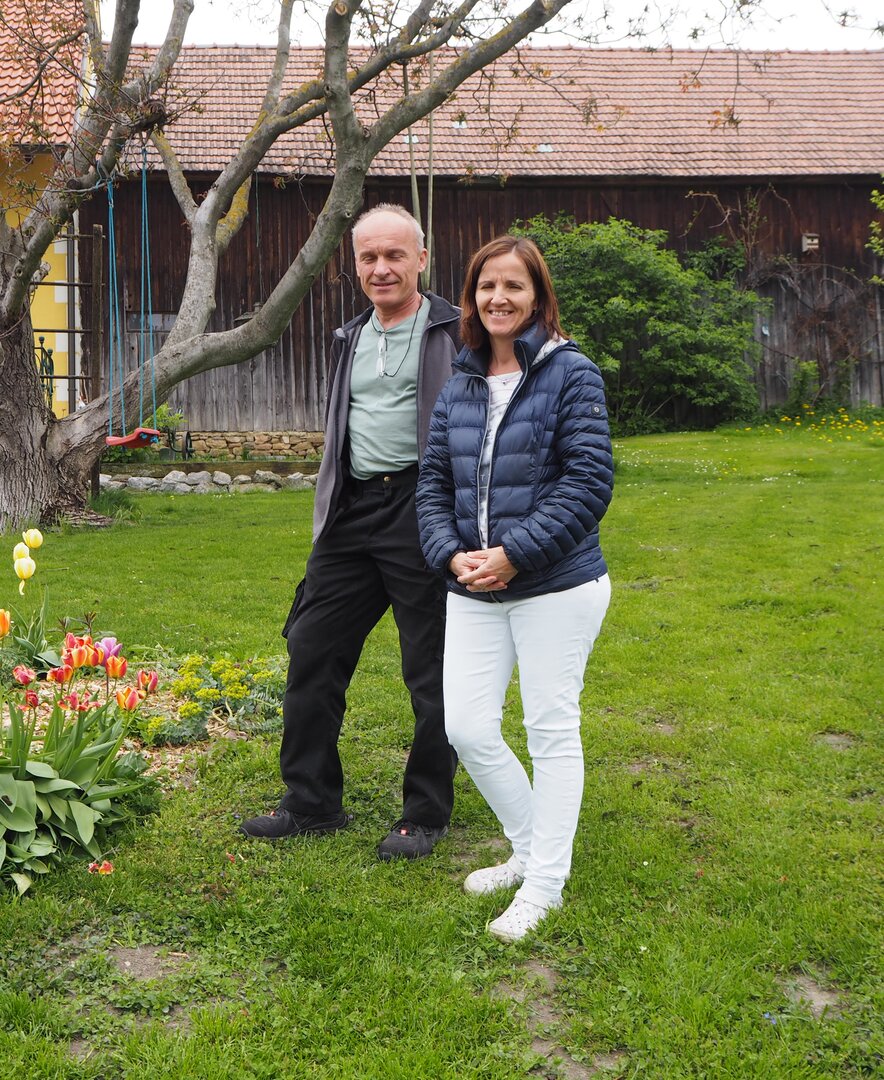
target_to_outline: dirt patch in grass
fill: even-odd
[[[654,722],[654,728],[660,733],[667,736],[671,736],[677,734],[677,727],[671,723],[662,721]]]
[[[584,1080],[598,1075],[601,1070],[610,1070],[622,1064],[626,1055],[618,1051],[595,1054],[589,1064],[580,1063],[552,1038],[548,1037],[552,1028],[559,1024],[562,1018],[556,1007],[554,995],[558,982],[558,976],[554,969],[535,959],[530,959],[514,971],[514,979],[501,981],[490,991],[493,997],[514,1001],[525,1007],[527,1028],[532,1037],[531,1050],[543,1060],[531,1069],[532,1075],[553,1080]]]
[[[815,736],[817,742],[824,744],[836,750],[843,751],[850,749],[857,741],[855,736],[846,732],[822,732]]]
[[[796,973],[779,981],[784,994],[793,1004],[807,1007],[815,1020],[838,1017],[843,1012],[843,998],[838,992],[824,986],[813,977],[803,973]]]
[[[162,979],[190,958],[187,953],[168,953],[150,946],[138,946],[130,948],[118,947],[109,948],[107,956],[120,973],[139,980]]]

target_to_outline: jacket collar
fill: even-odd
[[[460,309],[436,294],[421,291],[421,295],[428,297],[430,301],[430,308],[427,321],[427,327],[453,322],[460,318]],[[335,337],[346,338],[355,329],[360,328],[368,322],[374,309],[370,307],[335,331]]]
[[[514,343],[515,354],[522,370],[526,372],[536,365],[542,364],[557,348],[568,343],[546,348],[548,338],[545,328],[539,323],[534,323],[519,336]],[[488,346],[474,351],[465,346],[454,362],[454,367],[469,373],[487,377],[489,354]]]

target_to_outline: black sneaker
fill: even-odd
[[[377,851],[379,859],[386,861],[398,858],[415,859],[430,855],[437,841],[443,838],[448,832],[448,826],[433,827],[414,823],[404,819],[396,822],[385,839],[379,845]]]
[[[281,807],[268,814],[252,818],[242,822],[239,828],[240,832],[251,838],[277,839],[296,836],[321,834],[338,831],[348,826],[353,819],[353,815],[343,810],[331,816],[317,815],[297,815]]]

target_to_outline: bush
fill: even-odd
[[[563,325],[604,374],[612,428],[619,434],[649,433],[689,423],[704,427],[757,414],[757,396],[751,379],[759,348],[753,339],[754,313],[760,301],[753,293],[741,291],[734,282],[734,252],[715,251],[694,258],[691,265],[682,265],[675,253],[664,248],[666,233],[641,229],[626,221],[611,219],[606,223],[580,224],[562,217],[554,223],[539,215],[512,231],[535,240],[547,260],[556,287]]]
[[[213,717],[235,730],[250,733],[260,733],[280,730],[282,723],[282,700],[285,684],[284,674],[278,661],[262,660],[235,662],[225,658],[214,660],[195,655],[186,658],[179,668],[177,680],[171,686],[172,693],[182,701],[175,716],[156,716],[143,718],[139,732],[146,744],[157,745],[165,743],[179,744],[206,739],[208,722]]]

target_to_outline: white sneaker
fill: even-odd
[[[524,878],[524,871],[521,863],[514,854],[506,863],[480,869],[469,874],[463,883],[465,892],[475,895],[482,895],[521,884]]]
[[[500,940],[507,942],[516,942],[522,939],[539,925],[554,905],[538,905],[516,897],[506,911],[500,916],[488,924],[488,932]]]

